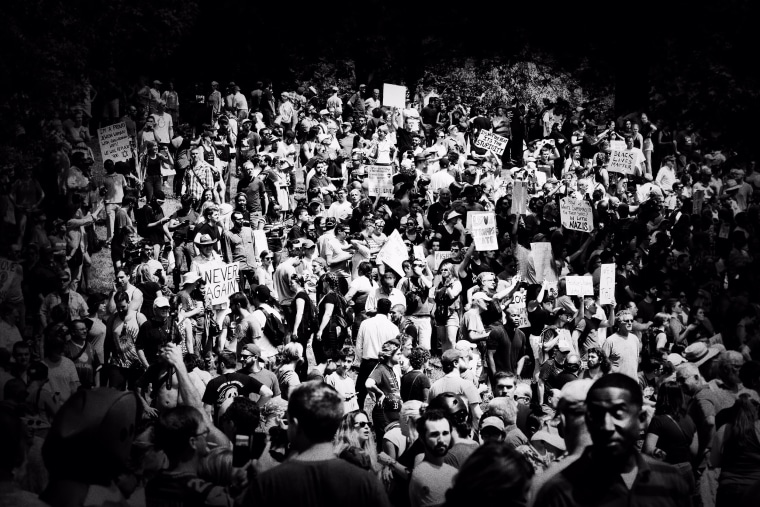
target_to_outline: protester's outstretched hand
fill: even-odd
[[[162,350],[162,354],[166,361],[172,366],[176,368],[184,368],[184,364],[182,356],[182,352],[179,346],[173,343],[168,343]]]

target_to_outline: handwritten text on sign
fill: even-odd
[[[132,156],[129,134],[128,133],[124,122],[98,129],[98,137],[103,161],[110,159],[115,163],[121,161],[128,161]]]
[[[496,223],[494,212],[487,212],[469,211],[467,218],[467,223],[471,233],[477,251],[483,251],[498,250]]]
[[[525,289],[522,289],[514,293],[511,303],[509,306],[510,312],[516,309],[519,313],[519,320],[518,327],[521,328],[529,327],[530,323],[528,319],[526,299],[527,299],[527,293]]]
[[[599,294],[600,298],[600,304],[604,305],[607,304],[612,304],[615,300],[615,263],[609,263],[607,264],[602,264],[601,268],[600,285],[600,290]]]
[[[15,279],[16,273],[19,269],[17,264],[8,260],[2,259],[0,262],[0,302],[4,301],[7,296],[7,292],[11,287]]]
[[[230,296],[238,291],[239,265],[237,262],[227,264],[220,261],[216,261],[200,265],[200,276],[205,282],[205,290],[207,295],[210,295],[211,304],[216,305],[228,303]]]
[[[560,200],[560,208],[561,222],[562,226],[568,229],[585,232],[591,232],[593,228],[593,212],[590,204],[584,200],[579,200],[567,197]]]
[[[452,251],[435,251],[434,254],[434,270],[438,270],[442,261],[448,259],[452,257]]]
[[[634,174],[636,159],[635,152],[624,150],[611,150],[610,154],[610,158],[607,170],[611,172],[616,172],[630,175]]]
[[[404,276],[403,261],[409,259],[407,248],[402,239],[398,229],[395,229],[386,242],[378,253],[376,261],[378,264],[384,263],[394,270],[400,276]]]
[[[393,197],[392,166],[379,166],[373,165],[371,166],[367,166],[367,174],[368,196],[376,196],[389,198]]]
[[[474,144],[478,147],[489,150],[499,156],[503,155],[508,142],[508,139],[485,130],[481,130]]]
[[[572,296],[576,296],[593,295],[594,293],[592,277],[589,275],[585,276],[566,276],[566,294]]]

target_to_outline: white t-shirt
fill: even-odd
[[[79,384],[79,378],[74,363],[69,359],[62,356],[58,363],[54,363],[46,358],[44,362],[48,368],[48,376],[49,380],[46,386],[53,394],[57,394],[56,399],[62,405],[74,392],[71,387],[71,383]]]
[[[359,410],[358,401],[356,395],[356,390],[354,381],[350,376],[342,377],[336,372],[333,372],[325,378],[325,382],[335,388],[340,395],[344,403],[344,414],[354,411]]]
[[[454,478],[458,471],[457,469],[445,463],[440,466],[434,465],[426,461],[423,461],[414,468],[411,477],[409,491],[410,503],[412,507],[429,507],[441,505],[445,502],[445,492],[452,487]]]
[[[169,131],[169,128],[173,128],[172,116],[165,112],[163,114],[155,113],[152,115],[155,120],[154,134],[156,142],[166,144],[170,143],[171,139]]]

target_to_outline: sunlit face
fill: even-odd
[[[634,404],[628,391],[620,388],[607,387],[599,389],[592,389],[588,394],[587,403],[586,423],[594,445],[594,451],[607,458],[616,461],[626,458],[634,448],[643,422],[646,416],[643,410]]]
[[[444,418],[440,420],[428,421],[425,424],[425,433],[423,442],[425,449],[434,456],[441,457],[445,456],[451,444],[451,426],[448,420]]]
[[[516,387],[516,383],[514,378],[502,378],[497,381],[496,389],[495,389],[497,397],[509,397],[513,396]]]
[[[357,433],[360,443],[364,444],[368,440],[370,436],[371,428],[369,421],[366,415],[362,413],[358,413],[354,421],[354,428],[356,429]]]

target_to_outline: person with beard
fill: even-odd
[[[553,507],[607,505],[622,503],[632,506],[646,505],[691,506],[691,490],[677,468],[641,454],[635,447],[648,416],[643,407],[642,391],[635,380],[626,375],[613,373],[596,381],[589,390],[586,399],[586,423],[592,443],[578,459],[548,481],[537,494],[534,505]]]
[[[409,500],[412,507],[424,507],[444,504],[445,494],[451,487],[458,470],[452,466],[444,463],[444,459],[452,444],[452,426],[450,421],[441,410],[427,410],[416,422],[419,439],[423,444],[425,457],[422,462],[415,467],[410,478],[409,495]]]
[[[610,360],[612,366],[611,371],[623,373],[634,379],[638,379],[638,367],[641,344],[637,337],[632,333],[633,320],[633,316],[629,311],[625,310],[618,313],[615,318],[617,324],[616,333],[608,337],[604,343],[602,349]]]

